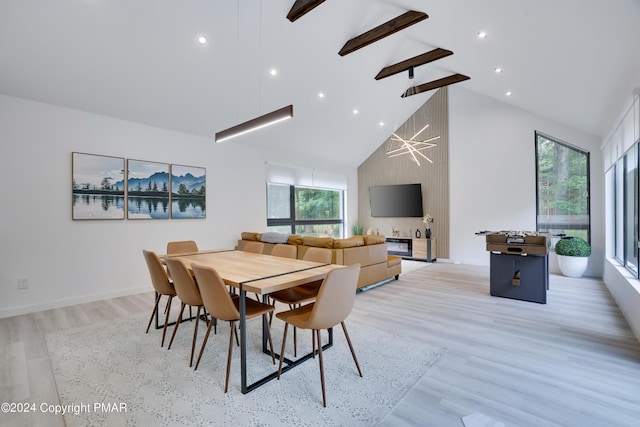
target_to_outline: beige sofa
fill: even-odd
[[[357,263],[362,264],[358,282],[358,288],[360,288],[374,284],[393,278],[397,280],[401,272],[401,257],[387,255],[385,236],[378,235],[356,236],[346,239],[339,239],[294,235],[284,236],[287,244],[296,245],[297,249],[297,258],[302,259],[306,251],[311,247],[329,248],[332,252],[332,264],[351,265]],[[267,233],[243,232],[235,249],[242,250],[248,241],[262,241],[264,245],[263,253],[270,254],[276,243],[270,242],[274,240],[266,237],[273,237],[274,233]]]

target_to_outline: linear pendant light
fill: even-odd
[[[293,105],[289,105],[279,109],[224,130],[216,133],[215,136],[215,142],[219,143],[227,140],[279,122],[293,117]]]

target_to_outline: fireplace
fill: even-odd
[[[412,238],[391,238],[387,237],[386,240],[388,254],[393,255],[404,257],[412,257],[413,253],[412,248]]]

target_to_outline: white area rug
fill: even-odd
[[[240,392],[240,372],[239,347],[234,347],[228,394],[223,393],[229,329],[228,324],[219,324],[217,335],[211,334],[198,370],[194,371],[188,365],[193,327],[191,322],[182,323],[171,350],[164,348],[160,348],[161,330],[151,330],[149,334],[144,334],[147,318],[144,314],[133,317],[57,332],[46,336],[54,376],[62,405],[72,405],[65,417],[66,426],[159,425],[279,426],[284,425],[354,425],[371,426],[382,420],[425,373],[439,356],[439,349],[422,342],[393,336],[389,333],[347,320],[347,325],[364,377],[359,377],[341,328],[334,328],[334,346],[324,352],[327,409],[323,407],[317,358],[309,360],[285,373],[280,381],[275,380],[245,395]],[[250,381],[254,380],[275,369],[269,356],[261,353],[260,333],[261,322],[255,319],[248,322],[248,362]],[[310,352],[311,332],[298,330],[298,355]],[[280,351],[282,336],[282,322],[274,319],[272,331],[276,352]],[[107,406],[94,410],[95,401],[126,406],[126,412],[109,411]],[[292,354],[292,333],[287,340],[287,356]],[[196,357],[206,328],[200,327]]]

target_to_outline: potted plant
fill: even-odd
[[[355,236],[362,235],[363,233],[363,226],[361,223],[357,222],[352,226],[352,234]]]
[[[581,277],[586,270],[588,263],[588,259],[591,253],[591,247],[587,241],[578,237],[564,237],[555,244],[555,251],[558,257],[558,265],[563,275],[570,277]]]

